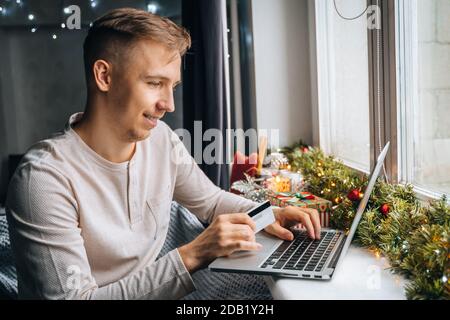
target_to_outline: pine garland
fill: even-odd
[[[386,256],[389,260],[393,271],[406,276],[410,281],[406,288],[407,299],[450,299],[450,208],[445,197],[427,204],[421,203],[417,198],[411,185],[394,185],[384,182],[379,179],[376,184],[362,219],[358,227],[355,240],[361,245],[377,251]],[[308,147],[300,142],[281,151],[288,157],[292,170],[301,172],[307,182],[307,188],[310,192],[333,202],[334,206],[330,219],[331,226],[339,229],[348,230],[356,213],[359,201],[351,200],[347,193],[353,190],[362,194],[367,183],[367,176],[356,172],[331,156],[326,156],[320,149]]]

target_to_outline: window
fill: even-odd
[[[343,160],[347,165],[366,172],[370,170],[369,91],[368,48],[367,23],[364,15],[357,19],[349,21],[342,18],[337,12],[353,17],[358,15],[365,10],[367,4],[366,0],[353,0],[337,1],[335,7],[333,1],[316,1],[316,21],[318,81],[320,144],[326,153],[332,154]]]
[[[401,169],[401,181],[414,183],[418,190],[430,195],[438,196],[444,194],[450,195],[450,40],[450,2],[446,0],[397,0],[397,23],[398,55],[397,60],[398,78],[397,83],[398,91],[399,123]]]
[[[359,170],[368,171],[376,156],[379,146],[391,139],[391,157],[386,160],[387,171],[393,182],[412,183],[420,194],[434,198],[450,194],[450,35],[450,2],[446,0],[341,0],[325,1],[319,0],[313,2],[315,13],[317,74],[320,145],[325,151],[338,157],[348,165]],[[369,10],[361,14],[371,4],[376,5],[380,12],[382,30],[378,32],[368,27]],[[378,55],[381,63],[378,69]],[[381,95],[378,102],[378,91]]]

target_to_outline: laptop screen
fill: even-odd
[[[377,163],[374,169],[371,174],[368,185],[364,194],[363,198],[359,204],[357,212],[353,221],[345,242],[344,246],[342,250],[341,256],[344,256],[349,247],[354,236],[357,228],[362,217],[362,215],[366,207],[376,181],[379,175],[385,159],[387,153],[391,142],[388,142],[380,154],[378,158]]]

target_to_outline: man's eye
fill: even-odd
[[[160,87],[162,83],[160,82],[149,82],[148,84],[152,87],[156,88]]]

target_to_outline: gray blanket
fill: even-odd
[[[219,273],[213,273],[206,269],[197,272],[192,276],[197,290],[188,295],[183,299],[194,300],[201,300],[249,299],[261,300],[264,299],[272,299],[270,292],[262,277],[254,275]],[[197,218],[186,209],[175,202],[173,202],[171,210],[171,218],[170,225],[166,241],[160,254],[161,257],[173,249],[191,241],[204,230],[204,227]],[[13,299],[17,298],[17,278],[12,255],[9,238],[6,217],[3,211],[0,211],[0,299]]]
[[[0,299],[15,299],[17,296],[17,279],[15,266],[14,266],[12,253],[9,238],[8,227],[5,214],[3,210],[4,209],[0,209]]]

